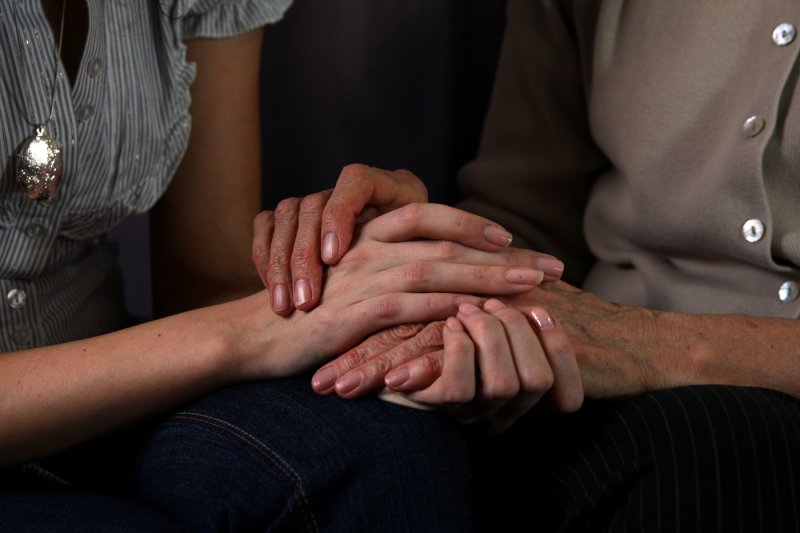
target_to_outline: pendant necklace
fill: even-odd
[[[17,14],[17,0],[12,3],[17,55],[17,62],[23,70],[25,90],[23,97],[25,108],[25,120],[34,128],[34,133],[23,140],[16,150],[14,158],[14,170],[17,180],[29,198],[39,201],[45,201],[55,195],[60,182],[63,170],[61,147],[57,141],[47,133],[46,126],[53,118],[56,89],[60,67],[66,0],[62,0],[60,28],[57,47],[54,53],[54,64],[48,116],[41,122],[35,120],[30,101],[31,85],[20,43]]]

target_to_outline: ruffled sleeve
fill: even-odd
[[[225,38],[244,33],[255,28],[280,20],[291,4],[293,0],[177,0],[170,3],[170,15],[180,18],[179,29],[183,40],[198,38]]]

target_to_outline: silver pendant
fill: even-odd
[[[38,126],[35,134],[26,138],[17,149],[15,160],[15,169],[16,177],[25,193],[33,200],[42,201],[49,199],[55,195],[62,176],[62,162],[61,149],[57,141],[45,133],[44,126]]]

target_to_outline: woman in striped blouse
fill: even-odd
[[[441,319],[454,313],[459,303],[479,301],[460,293],[519,294],[542,280],[537,254],[505,253],[509,234],[483,217],[463,217],[446,208],[423,205],[386,214],[366,224],[348,256],[328,272],[325,293],[313,292],[304,280],[270,289],[278,309],[295,292],[294,303],[320,302],[312,313],[275,311],[250,262],[252,221],[259,209],[258,63],[263,25],[280,19],[290,0],[184,1],[89,0],[82,2],[3,0],[0,4],[0,116],[0,150],[9,161],[0,180],[0,476],[0,530],[82,530],[264,529],[268,527],[466,531],[469,512],[465,451],[455,427],[437,416],[373,400],[353,404],[313,395],[306,378],[287,378],[318,367],[327,356],[347,350],[368,334],[394,324]],[[156,312],[163,318],[127,328],[109,231],[130,216],[154,207],[151,218]],[[61,147],[61,181],[50,175],[43,194],[37,175],[22,173],[20,159],[44,136]],[[463,247],[442,247],[431,241],[396,242],[438,236],[440,224],[460,227]],[[399,203],[425,197],[412,179],[398,187],[409,192]],[[298,243],[318,246],[319,236],[300,234]],[[262,241],[256,238],[255,259],[259,265]],[[262,215],[258,227],[270,224],[269,215]],[[413,224],[434,217],[437,225]]]

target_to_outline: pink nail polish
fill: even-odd
[[[402,385],[408,380],[410,376],[410,371],[406,368],[400,368],[390,371],[385,377],[385,384],[390,388],[395,388]]]
[[[537,268],[547,275],[553,278],[560,279],[564,271],[564,266],[563,262],[555,258],[549,257],[539,257],[536,261]]]
[[[363,372],[356,371],[344,375],[336,381],[335,387],[337,394],[345,394],[350,392],[359,386],[362,382],[364,378]]]
[[[543,272],[539,270],[527,268],[514,268],[507,270],[505,276],[506,280],[512,283],[524,285],[537,285],[541,283],[543,279]]]
[[[337,236],[333,233],[329,233],[325,235],[323,240],[322,257],[325,260],[330,260],[334,258],[338,254],[339,250],[339,244]]]
[[[301,279],[296,282],[295,287],[295,302],[296,306],[300,306],[312,299],[311,298],[311,288],[306,279]]]
[[[288,291],[284,285],[280,284],[275,286],[273,290],[272,298],[273,308],[276,311],[283,311],[289,308],[290,304]]]
[[[319,370],[312,378],[312,387],[316,390],[322,392],[326,391],[332,387],[333,387],[338,377],[338,372],[334,366],[330,366]]]
[[[555,328],[555,324],[552,317],[548,312],[543,309],[533,309],[530,313],[532,318],[539,329],[543,331],[551,330]]]
[[[496,245],[506,247],[512,242],[512,235],[501,227],[494,225],[487,225],[484,229],[484,236],[486,240]]]

